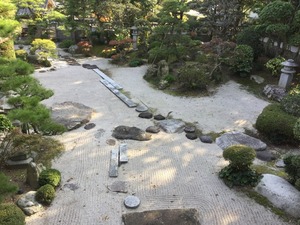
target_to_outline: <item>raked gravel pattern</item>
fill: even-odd
[[[186,208],[194,208],[198,209],[201,225],[282,225],[287,224],[267,209],[250,199],[242,193],[228,188],[218,177],[218,171],[227,164],[222,157],[222,150],[215,144],[205,144],[199,141],[193,141],[186,139],[184,133],[176,134],[169,134],[162,132],[152,135],[152,140],[143,142],[129,140],[123,141],[117,141],[115,146],[108,145],[113,128],[119,125],[136,126],[144,130],[154,123],[150,120],[138,118],[138,113],[126,106],[99,82],[99,78],[92,70],[88,70],[78,66],[59,68],[57,71],[34,74],[44,86],[54,90],[55,95],[43,103],[49,106],[56,102],[71,101],[79,102],[95,109],[95,113],[91,121],[97,126],[89,131],[82,128],[55,137],[66,145],[66,151],[53,162],[53,168],[59,169],[62,173],[62,182],[54,202],[45,211],[26,218],[27,225],[122,225],[121,217],[124,212],[138,212],[146,210]],[[119,176],[115,178],[108,178],[108,172],[111,149],[118,147],[120,143],[127,143],[128,149],[129,162],[119,167]],[[115,193],[108,190],[107,186],[117,180],[127,181],[129,193]],[[122,202],[130,194],[137,196],[142,201],[138,209],[127,209]],[[110,68],[110,66],[105,59],[93,59],[87,63],[95,62],[100,67]],[[244,93],[242,97],[249,98],[248,94]],[[148,90],[144,88],[145,96]],[[166,112],[172,110],[163,108]],[[147,97],[151,100],[151,94]],[[136,82],[136,87],[140,86]]]

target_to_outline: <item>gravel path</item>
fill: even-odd
[[[222,157],[222,150],[215,144],[204,144],[199,141],[191,141],[185,138],[185,134],[167,134],[163,132],[153,135],[152,141],[142,142],[128,140],[124,141],[116,141],[116,145],[112,146],[109,141],[113,128],[119,125],[136,126],[142,129],[154,124],[152,120],[139,119],[134,109],[127,107],[100,83],[98,75],[91,70],[85,69],[79,66],[63,67],[55,71],[35,74],[44,86],[54,90],[55,95],[43,103],[49,106],[56,102],[71,101],[82,103],[96,110],[91,121],[97,125],[94,129],[88,130],[81,128],[56,137],[66,145],[66,152],[53,162],[53,168],[59,169],[62,173],[62,184],[52,205],[45,211],[27,218],[27,225],[97,225],[122,225],[121,219],[122,213],[149,210],[174,208],[196,208],[199,212],[200,222],[204,225],[281,225],[286,224],[275,215],[242,194],[230,189],[218,178],[217,172],[227,164]],[[260,112],[268,103],[258,99],[239,89],[238,85],[234,83],[225,84],[216,95],[208,98],[182,98],[170,96],[151,88],[141,79],[146,67],[132,68],[119,68],[111,65],[104,59],[95,59],[88,62],[96,64],[102,69],[110,68],[113,79],[121,84],[125,90],[130,92],[132,99],[141,100],[151,107],[155,108],[160,113],[165,114],[169,111],[173,111],[173,117],[182,119],[188,122],[198,122],[199,127],[208,132],[213,131],[218,132],[225,129],[230,130],[251,126]],[[110,152],[113,148],[117,148],[120,143],[127,143],[128,147],[129,163],[119,166],[119,178],[108,178],[108,172]],[[115,193],[108,190],[106,186],[117,180],[128,182],[128,194]],[[134,210],[126,209],[123,205],[123,200],[129,194],[134,194],[141,199],[141,206]]]

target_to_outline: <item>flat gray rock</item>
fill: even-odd
[[[261,160],[264,161],[269,162],[274,160],[277,158],[272,154],[273,153],[267,150],[263,150],[265,151],[256,151],[256,157]]]
[[[80,103],[70,102],[72,101],[69,101],[61,103],[56,103],[52,106],[51,111],[51,116],[54,121],[65,126],[68,130],[71,130],[76,129],[89,122],[91,118],[94,111],[93,109]]]
[[[284,168],[285,167],[285,163],[284,163],[283,159],[279,159],[281,160],[276,161],[275,166],[279,168]]]
[[[196,140],[198,138],[197,134],[193,133],[186,133],[186,135],[185,135],[188,139],[192,140]]]
[[[128,208],[137,208],[140,204],[140,199],[138,197],[134,196],[127,196],[124,201],[124,205]]]
[[[290,215],[298,219],[300,218],[300,192],[287,181],[284,179],[280,177],[274,175],[268,174],[263,174],[263,177],[255,189],[258,193],[264,196],[278,208],[284,211]]]
[[[222,135],[216,139],[216,143],[219,147],[223,149],[223,150],[233,145],[245,145],[250,147],[256,150],[257,151],[262,151],[266,149],[267,147],[267,145],[263,142],[260,140],[240,132],[229,132]]]
[[[160,128],[156,126],[150,126],[146,128],[146,132],[151,133],[159,133],[160,132]]]
[[[113,192],[126,193],[128,192],[127,185],[128,184],[124,181],[116,181],[106,187],[109,189],[109,190]]]
[[[121,126],[119,126],[114,129],[112,136],[118,139],[129,139],[141,141],[147,141],[151,139],[151,135],[147,133],[139,128],[135,127]]]
[[[165,119],[167,120],[158,121],[157,123],[165,132],[170,133],[176,133],[182,131],[183,131],[184,127],[185,127],[185,123],[183,121],[175,119]]]
[[[184,129],[185,132],[188,133],[194,133],[196,130],[196,128],[192,126],[186,126]]]
[[[156,115],[154,117],[155,120],[165,120],[166,118],[166,117],[160,114]]]
[[[151,119],[153,116],[153,114],[149,112],[141,112],[138,116],[141,118],[147,119]]]
[[[35,200],[36,191],[31,191],[21,196],[17,202],[17,204],[23,211],[27,216],[30,216],[42,210],[43,210],[43,206]]]
[[[260,84],[261,84],[266,80],[262,77],[257,75],[251,75],[250,78],[250,80],[252,80],[257,83]]]
[[[97,125],[93,123],[89,123],[85,125],[84,128],[84,129],[89,130],[95,127]]]
[[[200,141],[204,143],[212,143],[213,141],[212,137],[207,135],[204,135],[200,136]]]
[[[148,107],[143,104],[141,104],[137,105],[138,106],[134,109],[138,112],[144,112],[148,111]]]

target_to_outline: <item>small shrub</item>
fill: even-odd
[[[269,60],[265,65],[268,71],[269,70],[272,74],[272,76],[279,76],[280,72],[280,70],[284,67],[280,64],[285,61],[285,58],[284,58],[280,56],[277,57]]]
[[[284,111],[290,114],[295,116],[300,117],[300,94],[295,94],[293,95],[289,94],[282,99],[280,103]]]
[[[15,51],[16,57],[19,59],[26,61],[27,59],[28,54],[26,50],[22,49],[19,49]]]
[[[252,64],[254,59],[254,56],[253,51],[251,47],[247,45],[237,45],[231,58],[230,67],[233,72],[238,74],[242,76],[246,76],[247,75],[251,72],[252,68]]]
[[[60,42],[58,46],[60,47],[58,48],[68,48],[76,43],[73,42],[75,41],[69,40],[62,40],[64,41]]]
[[[252,169],[250,167],[254,159],[255,159],[256,153],[254,149],[250,147],[242,145],[235,145],[227,148],[223,151],[223,155],[224,159],[229,160],[229,165],[222,169],[219,174],[219,177],[223,179],[227,185],[231,187],[234,186],[255,186],[259,181],[262,176]]]
[[[289,114],[282,110],[280,104],[272,104],[267,106],[258,117],[256,121],[256,128],[260,133],[266,137],[275,144],[294,144],[296,140],[293,132],[294,126],[298,118]]]
[[[7,203],[5,204],[1,204],[0,207],[0,224],[3,225],[25,225],[25,216],[21,209],[16,205],[11,203]]]
[[[45,186],[43,185],[49,184],[53,186],[53,187],[57,187],[60,183],[61,179],[61,174],[58,170],[54,169],[49,169],[42,171],[40,174],[39,179],[38,181],[40,186]]]
[[[48,39],[35,39],[32,43],[32,48],[31,46],[30,52],[31,54],[35,54],[37,55],[39,60],[42,59],[48,59],[46,58],[51,57],[55,58],[57,56],[56,51],[56,44],[52,41]]]
[[[300,140],[300,119],[298,119],[295,124],[293,130],[294,138],[298,140]]]
[[[290,178],[291,183],[294,184],[300,191],[300,155],[289,155],[284,158],[285,168],[285,170],[288,174]]]
[[[12,127],[13,127],[11,122],[5,115],[1,114],[0,115],[0,132],[6,132],[12,129]]]
[[[64,133],[67,130],[65,126],[61,124],[59,124],[49,119],[49,120],[42,121],[44,122],[40,125],[39,129],[43,134],[44,135],[56,135]]]
[[[174,83],[176,79],[172,74],[168,74],[168,75],[163,78],[163,79],[169,83],[169,84]]]
[[[17,190],[18,189],[17,186],[13,185],[9,180],[9,179],[6,175],[1,172],[0,173],[0,203],[1,203],[5,196],[11,194],[15,193]],[[1,215],[0,217],[1,219]]]
[[[53,186],[49,184],[45,184],[47,185],[44,185],[37,190],[36,195],[35,197],[37,201],[43,204],[50,205],[53,200],[54,200],[55,196],[55,190]]]
[[[79,41],[81,42],[77,43],[78,48],[77,51],[78,53],[83,54],[86,56],[91,56],[92,47],[93,47],[91,43],[87,41]]]
[[[143,63],[142,59],[134,59],[130,61],[128,65],[131,67],[137,67],[143,65]]]
[[[181,68],[179,71],[178,79],[177,80],[183,88],[188,89],[206,90],[207,86],[210,82],[210,78],[208,72],[199,64],[188,64]]]

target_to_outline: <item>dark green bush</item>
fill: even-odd
[[[134,59],[130,61],[128,65],[131,67],[137,67],[143,65],[143,63],[142,59]]]
[[[269,106],[265,107],[261,114],[258,117],[256,121],[256,128],[262,135],[266,137],[275,144],[288,144],[288,143],[292,144],[296,141],[294,137],[293,129],[298,117],[289,114],[282,110],[280,104],[270,104]]]
[[[298,140],[300,140],[300,119],[298,119],[295,124],[293,130],[294,138]]]
[[[245,45],[237,45],[234,51],[233,55],[230,60],[230,67],[233,72],[238,74],[242,76],[246,76],[247,75],[251,72],[253,63],[254,57],[253,51],[251,46]]]
[[[0,132],[7,131],[11,130],[12,128],[13,127],[11,122],[5,115],[1,114],[0,115]]]
[[[284,67],[280,64],[285,61],[285,58],[284,58],[280,56],[273,58],[268,61],[265,65],[268,71],[269,70],[272,74],[274,76],[279,76],[280,74],[280,70]]]
[[[179,69],[179,74],[177,80],[181,86],[185,89],[189,89],[206,90],[207,86],[210,82],[210,78],[208,72],[199,64],[188,64]]]
[[[282,99],[280,103],[284,111],[290,114],[295,116],[300,117],[300,94],[295,94],[293,95],[289,94]]]
[[[61,124],[59,124],[55,122],[50,119],[43,121],[42,125],[41,123],[39,129],[43,134],[44,135],[56,135],[64,133],[67,130],[65,126]]]
[[[255,159],[256,153],[254,149],[250,147],[243,145],[234,145],[227,148],[223,151],[223,155],[224,159],[229,160],[229,165],[222,169],[219,174],[219,177],[223,179],[226,184],[231,187],[234,186],[254,186],[260,181],[261,175],[257,173],[253,170],[250,167],[254,159]]]
[[[34,67],[30,64],[22,60],[18,59],[14,61],[13,60],[12,64],[16,75],[29,75],[33,73],[34,71]]]
[[[0,173],[0,203],[1,203],[5,196],[11,194],[15,193],[18,189],[17,186],[13,185],[9,180],[9,179],[6,175],[1,172]]]
[[[0,207],[0,224],[3,225],[25,225],[25,216],[21,209],[17,206],[15,204],[9,203],[5,203],[7,204],[1,204]]]
[[[55,196],[55,190],[53,186],[49,184],[47,184],[42,186],[37,190],[36,195],[35,197],[38,202],[43,204],[50,205],[53,200],[54,200]]]
[[[42,171],[40,174],[39,179],[38,181],[40,186],[45,186],[43,185],[49,184],[53,186],[53,187],[57,187],[60,183],[61,179],[61,174],[58,170],[54,169],[49,169]]]
[[[300,155],[289,155],[284,158],[285,167],[285,171],[289,174],[292,185],[293,183],[297,189],[300,190]]]
[[[237,169],[240,170],[246,170],[252,163],[256,156],[256,153],[254,149],[250,147],[243,145],[234,145],[227,148],[223,151],[223,155],[224,159],[229,161],[232,167]]]
[[[68,48],[73,45],[75,45],[75,42],[71,40],[63,40],[63,41],[59,43],[58,47],[61,48]]]

